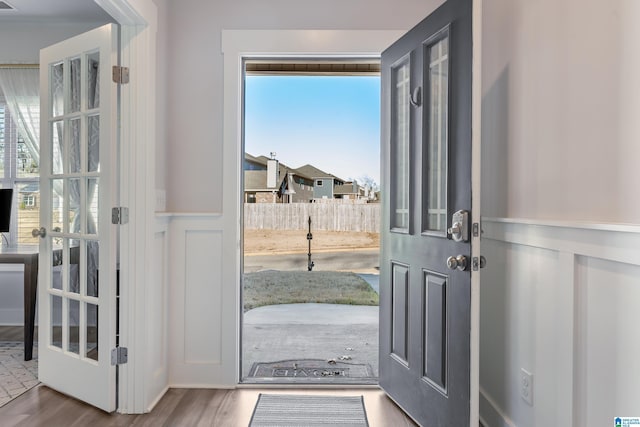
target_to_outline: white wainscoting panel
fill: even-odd
[[[577,260],[576,278],[581,287],[576,297],[577,331],[576,354],[587,356],[576,358],[576,384],[575,388],[576,408],[575,425],[594,426],[612,425],[613,416],[640,416],[640,266],[580,256]]]
[[[153,277],[147,283],[148,288],[146,306],[146,318],[147,329],[146,342],[147,354],[145,366],[146,372],[146,385],[147,395],[145,405],[146,410],[150,411],[164,394],[169,385],[168,324],[168,284],[169,258],[168,249],[169,245],[168,238],[168,218],[160,217],[155,220],[153,255]]]
[[[221,364],[222,355],[221,329],[215,325],[221,325],[222,291],[222,231],[194,230],[186,230],[185,235],[185,249],[184,316],[185,331],[184,338],[184,361],[188,364]]]
[[[237,376],[236,367],[237,318],[232,324],[225,324],[224,319],[234,319],[236,297],[237,286],[224,280],[225,274],[234,274],[236,251],[225,246],[225,232],[221,215],[176,215],[172,216],[169,224],[170,236],[169,262],[170,266],[169,318],[170,324],[170,385],[176,387],[230,387],[235,385]]]
[[[558,425],[593,427],[611,424],[614,416],[623,416],[640,412],[640,390],[636,384],[640,376],[640,344],[636,312],[640,302],[640,227],[602,224],[570,224],[486,218],[482,220],[483,236],[482,251],[488,262],[481,276],[480,384],[481,388],[481,415],[486,427],[520,426],[527,427]],[[533,406],[521,398],[521,368],[533,373]]]

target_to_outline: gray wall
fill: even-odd
[[[544,0],[532,2],[515,2],[511,0],[483,0],[483,19],[483,182],[482,203],[484,216],[611,222],[640,223],[640,198],[631,196],[640,174],[637,164],[640,157],[640,83],[637,78],[640,73],[639,27],[640,3],[633,0]]]
[[[222,186],[213,185],[222,181],[223,67],[220,42],[222,29],[410,29],[442,0],[398,0],[393,2],[385,0],[329,0],[318,2],[291,0],[248,0],[204,2],[199,0],[185,0],[172,2],[157,0],[161,15],[167,20],[167,73],[164,81],[159,81],[159,87],[167,91],[166,123],[167,141],[166,169],[167,191],[167,210],[174,212],[222,212]]]

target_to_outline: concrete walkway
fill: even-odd
[[[243,335],[243,377],[247,375],[255,362],[274,362],[283,360],[304,359],[340,360],[343,356],[350,357],[345,363],[369,364],[375,377],[367,382],[377,379],[378,374],[378,315],[379,311],[377,306],[359,306],[328,304],[313,304],[289,304],[260,307],[246,312],[244,316]]]

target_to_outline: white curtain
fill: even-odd
[[[39,164],[39,132],[40,120],[39,87],[39,69],[35,68],[2,68],[0,71],[0,89],[4,95],[9,111],[33,159]]]

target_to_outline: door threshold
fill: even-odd
[[[286,382],[276,382],[272,381],[262,382],[248,382],[244,381],[240,382],[236,385],[236,388],[251,389],[259,388],[276,389],[357,389],[381,389],[376,378],[375,382],[331,382],[333,383],[325,382],[294,382],[290,381]]]
[[[306,385],[327,385],[331,386],[336,385],[378,385],[379,382],[377,377],[358,377],[352,378],[346,377],[337,378],[323,377],[319,378],[305,377],[246,377],[239,383],[243,384],[262,385],[274,384],[275,385],[297,385],[301,384]]]

